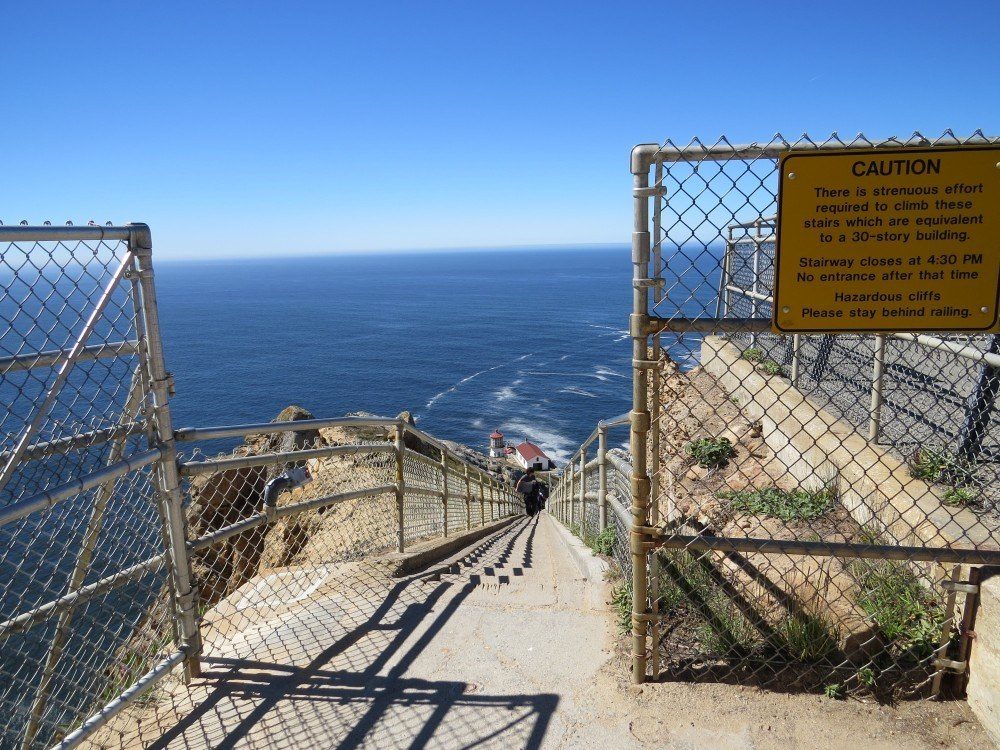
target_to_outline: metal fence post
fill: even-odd
[[[571,527],[575,522],[575,457],[570,459],[567,465],[567,470],[569,474],[569,489],[567,501],[568,502],[569,524]]]
[[[873,366],[870,411],[870,416],[868,430],[868,439],[872,442],[877,442],[879,436],[881,420],[881,411],[883,400],[883,382],[886,338],[884,334],[875,335],[875,349],[873,361]]]
[[[598,434],[598,509],[599,532],[603,532],[607,527],[607,427],[600,426]]]
[[[800,334],[793,334],[792,339],[792,352],[791,371],[790,378],[792,385],[798,386],[800,363]]]
[[[580,537],[586,539],[586,525],[587,521],[586,506],[586,449],[581,447],[580,454],[580,485],[579,490],[580,512]]]
[[[447,451],[441,447],[441,455],[440,464],[442,475],[442,496],[443,518],[443,536],[447,538],[449,529],[448,520],[448,502],[449,498],[448,483]]]
[[[397,423],[396,432],[395,446],[396,456],[396,495],[397,551],[401,553],[405,551],[405,507],[404,503],[405,491],[404,457],[405,453],[405,423],[401,420]]]
[[[146,335],[148,375],[156,430],[156,437],[161,454],[158,464],[158,476],[170,547],[169,560],[176,593],[181,647],[185,654],[184,669],[186,679],[197,678],[201,672],[200,660],[201,644],[197,618],[197,593],[194,589],[186,544],[186,525],[177,462],[177,452],[169,404],[169,377],[165,367],[153,274],[151,236],[149,228],[146,224],[131,224],[130,244],[136,255]]]
[[[631,501],[632,527],[630,532],[632,559],[632,678],[635,683],[644,683],[647,663],[646,646],[648,603],[647,553],[644,534],[639,528],[649,526],[648,512],[650,493],[650,482],[647,471],[647,435],[650,424],[648,405],[648,342],[647,325],[649,318],[648,279],[650,252],[649,213],[649,147],[638,146],[632,151],[631,166],[633,177],[633,216],[632,251],[633,273],[633,311],[630,321],[630,333],[633,343],[633,406],[630,416],[630,444],[633,466],[631,482]]]

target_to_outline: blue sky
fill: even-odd
[[[577,2],[568,3],[189,2],[7,3],[0,56],[4,178],[0,216],[4,221],[143,220],[151,224],[158,258],[321,253],[359,250],[627,242],[630,230],[628,151],[635,142],[727,136],[736,141],[767,139],[774,133],[905,135],[913,131],[1000,132],[1000,2],[982,2],[741,3],[729,2]]]

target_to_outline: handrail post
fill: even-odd
[[[569,472],[569,525],[572,526],[576,521],[576,457],[574,456],[566,467]]]
[[[607,526],[607,475],[606,468],[607,436],[607,428],[599,425],[598,442],[598,512],[599,532],[603,532]]]
[[[442,448],[440,450],[441,456],[440,463],[442,474],[442,496],[443,518],[443,536],[447,538],[449,529],[448,526],[448,502],[449,498],[448,485],[448,470],[447,461],[448,455],[446,449]]]
[[[580,512],[579,518],[580,520],[580,535],[581,539],[586,539],[586,524],[587,520],[586,505],[586,480],[587,476],[586,469],[586,457],[587,453],[586,448],[580,448],[580,485],[579,490]]]
[[[868,429],[868,440],[877,443],[880,431],[883,385],[886,336],[878,333],[875,337],[875,348],[873,364],[871,398],[870,407],[870,417]]]
[[[405,490],[404,458],[405,454],[405,423],[401,420],[397,423],[395,440],[396,460],[396,494],[397,550],[400,554],[405,551],[405,508],[404,504]]]

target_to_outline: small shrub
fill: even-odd
[[[782,366],[772,360],[767,360],[759,365],[759,369],[766,374],[770,376],[784,376],[785,372]]]
[[[759,642],[758,633],[741,612],[730,602],[717,598],[712,609],[716,619],[713,623],[704,625],[699,631],[699,639],[704,649],[709,653],[721,657],[736,658],[749,654]]]
[[[944,452],[921,448],[912,455],[908,463],[911,476],[917,479],[934,482],[938,482],[946,478],[949,473],[957,467],[955,459]]]
[[[589,544],[590,548],[597,554],[608,556],[612,556],[616,539],[615,528],[609,527],[593,538]]]
[[[821,661],[837,649],[836,639],[831,628],[825,621],[818,617],[810,615],[799,617],[792,617],[782,622],[781,633],[790,656],[799,661],[808,662]]]
[[[829,485],[817,490],[808,490],[802,489],[786,490],[775,487],[760,489],[749,489],[720,494],[724,498],[730,500],[731,506],[734,510],[760,516],[773,517],[784,521],[807,520],[819,517],[829,511],[836,496],[836,491]]]
[[[729,439],[724,437],[704,438],[692,441],[685,445],[685,450],[702,468],[720,468],[726,465],[730,458],[734,457],[736,452]]]
[[[867,687],[871,687],[875,684],[876,678],[874,670],[870,667],[865,666],[859,669],[856,676],[859,683]]]
[[[765,354],[762,349],[755,347],[751,347],[742,352],[741,356],[744,360],[755,363],[762,362],[765,358]]]
[[[884,560],[854,560],[847,567],[857,582],[856,601],[870,616],[898,653],[917,660],[927,658],[935,651],[944,619],[943,608],[910,570],[899,564]]]
[[[845,694],[844,687],[838,683],[835,683],[824,686],[824,694],[827,698],[839,700],[843,698]]]
[[[965,487],[952,487],[945,492],[943,499],[944,504],[953,507],[965,507],[978,505],[979,499],[978,493],[972,489]]]
[[[624,634],[632,631],[632,592],[630,582],[624,582],[612,590],[612,595],[611,604],[616,613],[619,631]]]

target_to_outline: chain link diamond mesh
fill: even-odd
[[[710,146],[696,140],[681,148],[670,142],[651,152],[652,202],[650,341],[648,378],[650,497],[649,601],[646,662],[653,677],[733,681],[786,689],[865,692],[887,697],[938,692],[943,675],[960,652],[958,623],[966,597],[951,586],[968,578],[969,566],[943,554],[952,550],[981,551],[980,559],[995,559],[1000,548],[1000,524],[996,510],[997,370],[986,355],[997,346],[992,336],[775,336],[764,327],[726,321],[770,319],[774,273],[774,218],[777,211],[777,157],[782,151],[989,142],[979,133],[961,140],[949,133],[932,142],[920,136],[875,144],[866,139],[786,142],[779,137],[765,145],[734,146],[723,138]]]

